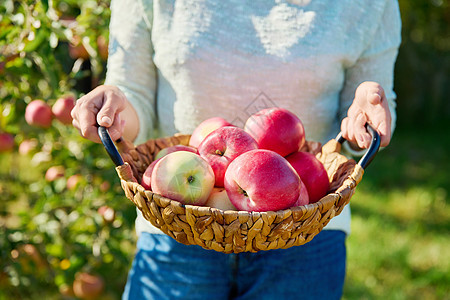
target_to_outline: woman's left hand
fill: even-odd
[[[368,123],[379,133],[382,147],[386,146],[390,143],[391,135],[391,115],[385,94],[385,93],[381,85],[375,82],[364,82],[357,87],[355,94],[355,98],[347,113],[347,117],[342,120],[341,127],[342,134],[345,139],[357,145],[361,148],[368,148],[372,139],[370,134],[366,131],[365,124]]]

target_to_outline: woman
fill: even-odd
[[[170,136],[177,132],[190,133],[205,118],[220,116],[239,126],[254,110],[274,106],[284,107],[298,115],[304,124],[307,139],[325,142],[341,131],[352,144],[346,150],[358,155],[358,148],[368,148],[371,139],[364,126],[367,121],[380,133],[382,146],[388,146],[395,123],[395,94],[393,90],[393,69],[399,46],[401,21],[397,1],[391,0],[330,1],[322,0],[261,1],[151,0],[113,0],[111,5],[110,42],[106,83],[79,99],[72,113],[74,125],[84,137],[99,143],[96,124],[109,127],[113,140],[122,136],[136,144],[158,136]],[[262,251],[257,253],[225,254],[180,244],[150,225],[138,211],[136,229],[139,236],[137,251],[124,293],[123,299],[336,299],[341,298],[345,275],[345,239],[350,230],[350,211],[347,207],[336,217],[308,244],[283,250]]]

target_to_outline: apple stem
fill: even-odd
[[[192,176],[190,176],[187,178],[188,182],[188,183],[192,183],[194,181],[194,177]]]
[[[222,156],[224,155],[224,152],[221,151],[217,149],[215,152],[217,155]]]

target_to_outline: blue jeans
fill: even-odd
[[[325,230],[320,233],[310,242],[304,245],[289,248],[251,253],[225,254],[211,250],[206,250],[198,246],[187,246],[177,242],[166,235],[142,233],[138,241],[136,253],[122,299],[199,299],[203,300],[208,299],[277,299],[281,300],[290,299],[340,299],[342,295],[346,265],[345,232],[333,230]]]

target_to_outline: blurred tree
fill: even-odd
[[[450,121],[450,3],[445,0],[425,0],[415,1],[399,0],[402,19],[402,41],[396,66],[395,88],[398,98],[399,125],[409,126],[414,125],[419,126],[443,124]]]

